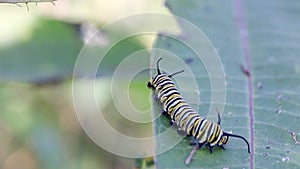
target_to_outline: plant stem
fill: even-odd
[[[192,160],[194,155],[197,151],[199,147],[199,146],[200,145],[196,144],[190,153],[188,157],[185,161],[185,164],[188,165],[190,164],[191,160]]]
[[[58,0],[0,0],[0,3],[14,3],[12,4],[21,3],[32,3],[47,2],[53,2]]]

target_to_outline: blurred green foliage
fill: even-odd
[[[79,123],[72,103],[72,76],[74,65],[86,38],[91,35],[81,29],[82,24],[90,23],[98,28],[116,19],[138,12],[163,12],[167,11],[159,1],[148,2],[132,1],[119,6],[119,2],[112,2],[92,0],[88,3],[77,1],[63,0],[55,2],[56,6],[46,3],[34,5],[29,4],[29,12],[24,8],[19,8],[13,5],[1,4],[0,31],[0,83],[0,168],[7,169],[21,168],[26,169],[36,169],[40,168],[51,169],[69,169],[130,168],[135,168],[134,159],[120,157],[103,150],[86,135]],[[136,135],[127,121],[117,113],[110,95],[106,94],[107,78],[109,82],[113,72],[117,66],[125,57],[134,52],[149,47],[153,38],[136,36],[123,40],[110,49],[106,56],[100,69],[97,79],[97,96],[115,129],[130,135]],[[145,84],[149,77],[146,71],[142,78],[138,77],[133,80],[130,87],[130,95],[133,105],[142,111],[149,110],[149,92]],[[92,44],[92,47],[105,47],[111,38],[117,38],[131,27],[125,27],[100,34],[100,43]],[[138,135],[152,136],[152,126],[149,124],[139,129]]]

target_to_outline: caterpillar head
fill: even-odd
[[[155,89],[157,85],[157,84],[160,80],[162,78],[170,78],[175,75],[183,72],[184,70],[179,71],[169,75],[165,73],[162,73],[159,68],[159,62],[163,59],[161,58],[160,57],[157,61],[157,75],[156,75],[150,79],[150,80],[147,85],[147,87],[151,89]]]
[[[229,137],[228,136],[223,134],[221,137],[221,138],[218,143],[219,146],[227,144],[229,140]]]
[[[245,141],[248,147],[248,151],[250,154],[250,146],[248,142],[244,137],[237,135],[226,132],[223,132],[223,134],[219,142],[218,143],[219,146],[223,145],[221,144],[226,144],[228,142],[229,138],[230,137],[234,137],[239,138]]]

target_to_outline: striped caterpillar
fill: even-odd
[[[229,137],[234,137],[239,138],[245,141],[248,147],[248,151],[250,154],[250,147],[248,141],[243,137],[238,135],[232,134],[221,129],[220,124],[222,122],[218,111],[218,119],[217,123],[212,122],[200,116],[196,111],[191,108],[188,104],[182,97],[176,87],[174,83],[171,79],[171,77],[184,71],[175,72],[175,73],[169,75],[160,71],[159,67],[159,63],[162,59],[161,57],[157,62],[157,75],[151,78],[147,85],[147,87],[155,91],[159,99],[163,106],[163,112],[169,115],[173,123],[177,125],[180,130],[184,131],[187,136],[193,136],[197,143],[199,148],[205,144],[207,144],[211,153],[214,146],[217,146],[225,150],[224,145],[228,143]]]

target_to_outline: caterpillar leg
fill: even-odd
[[[181,136],[186,136],[186,132],[185,131],[180,129],[181,128],[178,128],[177,133]]]
[[[212,153],[213,147],[213,145],[212,147],[209,143],[208,145],[210,153]],[[218,147],[219,147],[224,150],[225,150],[225,147],[222,145],[218,145]]]
[[[152,97],[154,100],[158,100],[159,99],[157,94],[153,94]]]
[[[212,146],[209,144],[208,143],[210,153],[212,153],[213,147],[214,146]]]
[[[171,119],[170,125],[176,129],[178,134],[181,136],[187,136],[187,134],[183,129],[182,131],[178,125],[176,125],[176,123],[172,120]]]
[[[202,143],[198,143],[199,148],[201,148],[206,142]]]
[[[176,127],[176,125],[173,120],[170,122],[171,127],[172,126],[175,125]]]
[[[176,125],[176,124],[172,119],[170,122],[170,126],[174,127],[177,131],[178,134],[182,136],[186,136],[187,135],[185,131],[180,129],[180,127]],[[163,115],[167,117],[169,117],[169,113],[168,115],[167,111],[163,110],[161,111],[162,115]]]
[[[225,147],[222,145],[219,146],[219,147],[224,150],[225,150]]]
[[[163,110],[161,110],[161,114],[165,116],[169,115],[168,114],[167,111]]]

